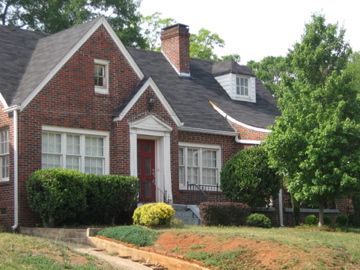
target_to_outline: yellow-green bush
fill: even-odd
[[[175,211],[172,206],[169,205],[164,203],[150,203],[141,206],[137,208],[134,212],[133,216],[133,220],[134,224],[138,225],[149,226],[170,225],[170,222],[175,213]]]

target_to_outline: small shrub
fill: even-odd
[[[340,215],[336,217],[336,224],[341,227],[344,227],[348,225],[348,217],[345,215]]]
[[[263,214],[256,213],[252,213],[254,214],[249,215],[246,220],[246,224],[249,226],[257,227],[270,228],[271,226],[271,221],[268,217]]]
[[[42,219],[44,226],[53,226],[61,224],[67,220],[73,219],[86,208],[86,190],[82,180],[85,175],[73,170],[57,169],[46,169],[44,170],[39,170],[34,172],[26,182],[26,187],[28,194],[29,205],[35,212],[39,214]]]
[[[250,207],[247,205],[242,203],[224,202],[204,202],[199,205],[202,224],[206,226],[216,226],[220,225],[227,226],[235,226],[244,225],[246,218],[250,213]]]
[[[97,233],[97,235],[100,235],[127,243],[133,244],[137,246],[150,246],[155,242],[158,237],[158,233],[156,231],[146,228],[139,226],[120,226],[114,227],[104,229]]]
[[[175,214],[173,207],[165,203],[150,203],[141,206],[135,209],[133,216],[133,220],[134,224],[138,225],[149,226],[157,226],[162,225],[169,226],[171,220]]]
[[[316,225],[318,223],[318,219],[315,215],[311,214],[311,215],[306,216],[304,220],[304,223],[307,225]]]

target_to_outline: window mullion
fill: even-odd
[[[184,149],[184,160],[183,164],[185,169],[184,170],[184,183],[186,190],[188,187],[188,175],[187,160],[187,147],[182,148]]]
[[[200,179],[199,180],[199,184],[201,185],[203,184],[203,180],[202,178],[203,174],[202,169],[202,148],[199,148],[199,158],[198,163],[200,172],[199,175]]]
[[[81,172],[85,172],[85,137],[84,135],[80,135],[80,170]]]
[[[60,164],[62,168],[66,168],[66,147],[67,149],[66,140],[66,134],[64,133],[61,134],[61,141],[60,139],[61,146],[60,144],[61,154],[62,159],[60,161],[61,164]]]

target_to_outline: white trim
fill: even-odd
[[[14,168],[14,219],[14,224],[12,227],[13,231],[17,229],[19,225],[19,208],[18,187],[18,111],[14,109],[13,116],[13,140]]]
[[[2,105],[4,108],[2,109],[6,110],[8,107],[8,105],[5,99],[1,93],[0,94],[0,101]]]
[[[93,34],[102,24],[106,30],[107,30],[111,37],[118,47],[120,51],[124,56],[141,81],[144,77],[144,75],[140,69],[126,49],[125,47],[109,24],[104,17],[101,17],[96,24],[93,25],[88,31],[80,40],[65,56],[48,74],[43,80],[26,98],[21,104],[21,112],[43,88],[57,73],[80,48]]]
[[[239,125],[243,127],[248,129],[265,133],[270,133],[271,131],[272,130],[257,127],[246,124],[237,120],[233,118],[227,114],[212,102],[210,101],[209,100],[210,105],[221,115],[227,119],[227,120],[231,122]]]
[[[162,49],[161,52],[165,58],[176,72],[180,77],[191,77],[190,71],[189,73],[181,72],[177,69],[170,59],[169,59],[166,54]]]
[[[5,109],[4,108],[4,112],[8,113],[11,112],[12,112],[16,110],[20,110],[20,106],[16,105],[15,105],[8,107]]]
[[[246,144],[259,145],[263,142],[259,140],[255,140],[239,139],[238,135],[237,137],[236,135],[235,140],[236,142],[242,144]]]
[[[106,95],[109,94],[109,73],[109,63],[111,63],[107,60],[98,59],[94,59],[94,65],[101,65],[105,67],[105,71],[104,69],[105,75],[105,86],[94,86],[95,93],[102,94]]]
[[[119,115],[119,116],[114,119],[114,121],[121,121],[136,103],[148,87],[150,86],[166,110],[178,127],[183,125],[183,124],[178,117],[157,86],[151,77],[147,79],[147,80],[139,90],[136,94],[125,107]]]
[[[134,129],[135,128],[140,128],[137,126],[142,126],[140,125],[150,119],[154,120],[157,123],[163,128],[161,129],[159,128],[156,130],[154,126],[151,127],[151,131],[159,131],[163,131],[168,132],[172,131],[172,128],[170,126],[163,122],[155,116],[153,115],[149,115],[145,117],[130,123],[129,122],[129,127]],[[144,127],[140,127],[141,129],[145,129]]]
[[[186,147],[203,148],[210,149],[221,150],[221,146],[219,145],[207,144],[191,143],[183,142],[179,142],[179,146],[182,147],[180,146]]]
[[[189,132],[200,133],[216,135],[233,136],[239,135],[237,134],[239,133],[232,131],[226,131],[216,130],[197,128],[190,127],[184,126],[182,126],[178,128],[180,131]]]
[[[104,157],[105,161],[104,168],[104,173],[105,175],[110,173],[110,133],[111,132],[86,129],[74,128],[70,128],[44,125],[43,127],[42,125],[42,131],[59,132],[57,133],[67,134],[71,134],[95,136],[103,137],[104,139]],[[66,147],[65,143],[63,147]],[[64,151],[62,151],[62,154],[64,154]],[[62,164],[63,167],[66,164]],[[82,170],[83,168],[85,166],[82,166]],[[80,142],[81,144],[81,139]]]

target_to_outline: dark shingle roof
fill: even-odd
[[[265,128],[273,124],[275,117],[278,113],[274,99],[269,91],[265,89],[261,82],[257,80],[256,87],[256,95],[257,103],[252,103],[232,100],[225,91],[215,79],[212,73],[213,62],[196,59],[191,59],[191,78],[179,77],[175,71],[162,54],[160,53],[128,48],[129,52],[142,70],[146,76],[151,76],[184,125],[189,127],[227,131],[233,131],[227,121],[210,106],[209,101],[212,101],[228,114],[239,121],[258,127]]]
[[[99,19],[76,26],[52,35],[48,35],[41,33],[6,27],[0,27],[0,39],[1,43],[0,50],[0,84],[0,90],[9,106],[21,104],[27,97],[46,77],[51,71],[65,56],[80,40],[84,35]]]
[[[234,61],[230,60],[228,61],[218,62],[213,64],[212,67],[212,73],[214,76],[218,76],[231,73],[237,74],[241,74],[245,75],[254,76],[254,75],[249,67],[242,65],[240,65]]]

